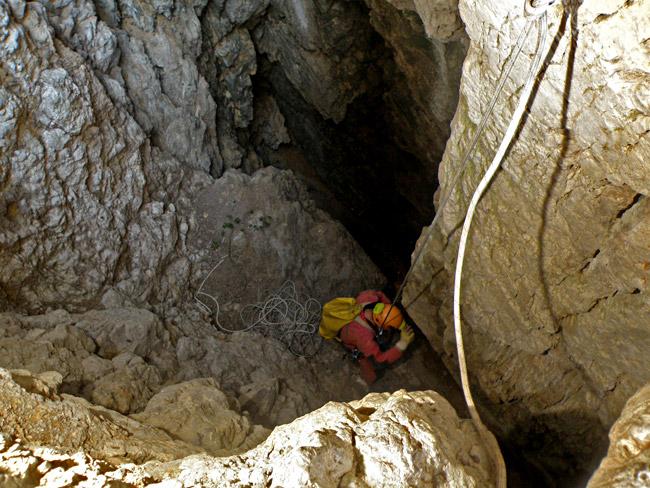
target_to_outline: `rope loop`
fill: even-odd
[[[210,271],[201,284],[195,296],[195,300],[199,308],[209,314],[213,314],[216,327],[223,332],[229,333],[254,331],[275,339],[280,342],[295,356],[308,358],[313,356],[319,351],[323,341],[318,333],[321,313],[321,303],[314,298],[303,296],[297,292],[295,282],[287,281],[278,289],[269,293],[264,301],[246,305],[240,310],[240,316],[242,327],[233,329],[224,326],[219,319],[220,305],[216,297],[204,291],[203,287],[210,276],[222,263],[226,258],[222,258]],[[208,298],[215,305],[209,306],[206,302]]]
[[[555,5],[560,0],[525,0],[525,12],[529,15],[537,17],[542,15]]]

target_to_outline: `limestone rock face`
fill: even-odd
[[[203,451],[198,447],[173,439],[161,430],[138,423],[113,411],[91,404],[80,398],[65,394],[43,396],[43,390],[37,387],[39,376],[30,382],[26,381],[27,376],[24,372],[12,373],[0,368],[0,398],[3,414],[0,420],[0,431],[10,438],[19,438],[27,445],[52,447],[64,452],[73,453],[81,450],[88,455],[113,463],[132,462],[141,463],[151,460],[167,461]]]
[[[0,223],[0,299],[6,307],[40,313],[50,307],[81,311],[99,307],[148,306],[163,310],[185,300],[191,302],[190,287],[199,285],[214,260],[212,242],[222,243],[222,236],[216,234],[197,248],[188,247],[187,236],[197,228],[195,207],[201,206],[202,223],[221,221],[231,212],[223,195],[222,208],[205,208],[205,201],[193,201],[212,180],[206,173],[188,168],[188,164],[207,170],[215,159],[208,144],[201,143],[215,117],[210,95],[194,65],[200,50],[201,30],[197,16],[203,5],[171,7],[156,3],[99,4],[83,1],[50,3],[45,10],[37,3],[12,2],[0,5],[3,20],[0,64],[7,77],[1,89],[0,176],[3,182],[0,205],[5,217]],[[324,295],[350,279],[350,285],[378,286],[381,276],[346,232],[322,213],[318,213],[291,176],[261,174],[248,186],[250,193],[275,194],[294,208],[273,216],[264,212],[268,202],[259,199],[244,206],[256,218],[294,219],[282,232],[272,232],[274,252],[262,256],[280,284],[304,264],[308,271],[305,286]],[[228,107],[234,128],[244,128],[251,122],[252,96],[249,79],[246,97],[238,91],[242,81],[219,70],[218,92],[227,86],[236,93],[218,95],[241,105]],[[243,4],[228,13],[233,18],[209,36],[212,40],[237,32],[235,27],[252,19],[266,8],[263,2],[248,12]],[[227,63],[228,55],[244,60],[243,48],[236,46],[219,54],[219,63]],[[268,124],[282,125],[275,106],[267,103]],[[286,263],[298,247],[309,263]],[[247,221],[263,235],[265,223]],[[345,257],[361,264],[338,267]],[[174,123],[193,128],[190,137]],[[340,256],[339,261],[328,262],[324,255]],[[240,303],[249,303],[250,294],[239,297]],[[306,239],[312,252],[322,243],[321,251],[307,253]],[[179,137],[192,148],[173,142]],[[332,252],[331,246],[343,246],[340,253]],[[226,128],[222,142],[228,146]],[[266,133],[264,140],[275,146]],[[278,133],[280,143],[287,137]],[[266,283],[267,290],[277,282]]]
[[[317,356],[309,360],[293,356],[282,344],[271,338],[253,332],[221,333],[201,317],[197,307],[195,320],[185,316],[163,321],[149,311],[138,309],[111,309],[80,314],[70,314],[61,310],[39,316],[27,316],[10,313],[0,314],[0,366],[12,370],[25,370],[34,376],[54,372],[60,377],[57,381],[61,392],[78,395],[93,403],[124,414],[142,412],[152,397],[160,392],[163,385],[209,377],[217,381],[220,390],[233,400],[232,406],[240,405],[256,422],[269,426],[286,423],[319,407],[331,399],[345,401],[362,396],[368,390],[359,378],[357,368],[339,346],[331,344],[323,345]],[[409,372],[405,371],[395,377],[396,384],[423,387],[420,383],[411,381]],[[189,392],[169,393],[162,398],[180,396],[194,399],[191,388]],[[233,448],[245,445],[241,439],[229,441]],[[40,389],[46,393],[50,388],[47,382]],[[214,451],[222,448],[215,446],[218,439],[211,444]],[[221,436],[228,440],[228,433]]]
[[[177,255],[184,251],[184,236],[190,222],[176,214],[184,205],[178,187],[193,188],[199,182],[173,158],[151,147],[143,129],[111,95],[87,56],[94,59],[111,46],[111,37],[93,15],[75,2],[66,2],[65,12],[48,14],[40,3],[19,1],[0,4],[0,66],[5,77],[1,90],[0,175],[3,185],[0,201],[3,217],[0,226],[0,264],[3,269],[0,296],[4,304],[35,311],[65,303],[68,308],[85,309],[98,305],[108,288],[118,289],[136,302],[177,294],[184,288],[190,266],[188,259]],[[62,25],[56,31],[49,22],[73,22],[84,10],[86,30],[74,34]],[[87,45],[83,57],[68,46],[83,42],[84,35],[95,33],[105,37],[104,43]],[[45,2],[53,9],[64,3]],[[84,8],[92,9],[92,3],[86,1]],[[160,276],[154,287],[151,277]],[[169,272],[174,279],[163,278]]]
[[[224,169],[241,167],[246,171],[251,172],[259,167],[255,155],[251,154],[245,137],[240,138],[241,132],[253,121],[253,86],[251,76],[257,72],[256,52],[249,29],[259,22],[269,3],[269,0],[257,0],[253,1],[237,0],[225,2],[221,0],[208,3],[201,20],[203,43],[199,60],[199,68],[209,84],[211,94],[217,102],[217,116],[218,146],[223,160],[219,167],[213,166],[211,173],[218,177]]]
[[[125,418],[104,409],[101,414],[70,418],[69,424],[74,432],[91,433],[85,438],[84,451],[94,453],[92,457],[82,453],[68,454],[70,442],[50,448],[46,428],[38,438],[16,440],[14,434],[0,436],[0,481],[18,486],[30,486],[51,481],[84,476],[91,482],[103,480],[120,480],[127,486],[141,486],[145,483],[160,482],[162,486],[284,486],[407,486],[484,487],[493,483],[489,469],[489,462],[470,421],[460,420],[447,402],[434,392],[407,393],[401,390],[394,394],[374,394],[351,404],[329,403],[320,409],[285,426],[276,428],[266,441],[246,453],[226,458],[216,458],[205,455],[188,457],[175,461],[165,461],[184,448],[191,454],[191,447],[181,441],[171,441],[162,431]],[[107,447],[93,446],[106,441],[95,434],[97,429],[112,429],[117,424],[124,430],[112,440],[112,446],[126,442],[127,450],[120,455],[137,462],[161,456],[157,450],[163,447],[168,449],[160,461],[139,466],[124,464],[118,469],[110,465],[120,457],[106,457]],[[29,401],[51,414],[55,404],[23,390],[8,379],[6,372],[0,371],[2,400],[6,399],[5,392],[11,393],[13,400]],[[67,397],[58,406],[79,409],[88,408]],[[148,440],[146,456],[142,452],[142,439]],[[132,437],[127,441],[121,439],[127,432]],[[10,416],[3,426],[16,419]]]
[[[153,394],[158,391],[164,380],[174,374],[178,364],[167,331],[156,316],[145,310],[131,309],[114,309],[109,311],[95,311],[79,315],[73,315],[61,310],[41,316],[26,317],[9,313],[0,314],[0,332],[4,337],[0,338],[0,367],[15,369],[24,369],[40,375],[52,370],[61,376],[61,391],[81,395],[94,403],[126,414],[143,409]],[[137,355],[131,351],[138,351],[142,356]]]
[[[143,469],[134,464],[122,465],[118,468],[106,462],[97,460],[83,453],[66,454],[50,448],[24,446],[22,442],[0,434],[0,483],[3,487],[12,488],[31,488],[35,486],[68,486],[74,483],[79,486],[96,487],[110,486],[114,483],[124,487],[141,486],[146,475]]]
[[[345,116],[347,105],[366,89],[366,66],[373,56],[370,41],[372,32],[365,13],[359,3],[339,0],[328,0],[324,2],[312,2],[305,0],[271,0],[266,20],[255,32],[255,41],[260,53],[267,55],[271,61],[279,63],[291,83],[311,105],[315,107],[323,117],[339,122]]]
[[[454,411],[444,399],[433,392],[408,393],[401,391],[394,394],[375,394],[349,404],[329,403],[320,409],[285,426],[276,428],[263,444],[243,455],[224,459],[211,459],[204,457],[190,457],[178,463],[178,478],[186,483],[204,486],[226,486],[243,483],[260,488],[272,479],[272,486],[296,487],[301,486],[406,486],[421,487],[435,485],[452,487],[471,486],[488,486],[493,483],[489,470],[489,461],[470,422],[459,420]]]
[[[235,454],[239,451],[245,451],[257,445],[268,435],[269,431],[259,426],[252,425],[248,418],[239,414],[237,404],[218,389],[214,380],[210,378],[193,380],[164,388],[149,400],[145,409],[141,413],[132,415],[134,419],[159,428],[188,443],[201,447],[214,456]]]
[[[416,178],[428,177],[431,189],[436,178],[436,170],[450,132],[450,123],[457,105],[462,63],[465,58],[468,42],[458,11],[458,1],[367,0],[371,23],[392,49],[395,66],[394,72],[385,74],[391,79],[390,88],[386,96],[387,108],[397,143],[405,150],[416,155],[423,163]],[[404,178],[399,182],[407,188],[420,188],[415,177],[411,182]],[[410,198],[421,206],[425,201],[430,206],[431,198],[430,192],[425,199]],[[411,192],[403,191],[407,196]]]
[[[589,482],[588,488],[603,488],[644,487],[650,485],[650,385],[646,385],[635,394],[626,404],[619,419],[613,425],[609,435],[610,443],[607,455]]]
[[[605,431],[618,416],[627,398],[650,379],[647,276],[648,221],[650,178],[646,165],[650,157],[648,90],[650,10],[643,3],[593,1],[577,6],[556,7],[549,12],[548,61],[524,126],[479,207],[470,236],[463,280],[462,308],[469,367],[475,389],[484,397],[503,434],[516,443],[530,444],[530,438],[540,438],[539,452],[529,454],[546,459],[547,467],[560,477],[587,464],[604,438]],[[453,271],[461,222],[470,196],[500,142],[528,68],[535,43],[532,35],[505,86],[468,169],[462,176],[405,294],[405,301],[418,300],[408,309],[452,369],[456,370],[451,308]],[[513,1],[483,3],[460,1],[460,9],[471,43],[462,78],[460,101],[440,171],[442,194],[446,192],[491,97],[509,52],[525,23],[520,3]]]
[[[237,325],[242,304],[252,304],[263,300],[268,292],[277,289],[288,279],[300,284],[302,291],[322,302],[340,294],[353,294],[362,289],[381,284],[383,276],[339,222],[334,222],[311,201],[305,189],[290,173],[269,167],[257,172],[251,177],[239,172],[229,172],[201,192],[194,201],[198,218],[195,232],[190,234],[189,241],[194,248],[211,250],[213,266],[224,260],[208,278],[204,285],[204,291],[216,291],[225,324]],[[211,269],[204,265],[203,271],[206,277]],[[316,254],[313,249],[323,249]],[[236,314],[229,313],[234,307]]]
[[[146,2],[130,0],[111,2],[93,2],[89,0],[76,0],[69,2],[42,2],[48,13],[48,21],[54,26],[58,38],[70,48],[83,56],[94,69],[114,101],[128,109],[140,126],[151,138],[154,144],[187,165],[208,170],[220,157],[216,143],[216,105],[209,92],[208,83],[199,73],[196,64],[202,45],[199,16],[206,2],[183,2],[175,6],[172,2]]]

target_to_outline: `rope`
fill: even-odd
[[[287,281],[275,292],[269,293],[265,301],[248,305],[243,308],[239,315],[244,328],[236,329],[230,329],[222,324],[219,320],[220,307],[217,298],[203,291],[203,287],[215,270],[226,260],[227,255],[218,261],[202,281],[194,299],[201,310],[208,314],[213,314],[212,308],[199,297],[209,298],[214,304],[214,318],[217,328],[226,333],[255,331],[278,340],[295,356],[306,358],[312,357],[319,351],[323,341],[317,331],[320,321],[321,307],[317,299],[300,295],[296,290],[296,284],[292,281]]]
[[[557,0],[525,0],[525,12],[531,16],[538,17],[544,14],[559,1]]]
[[[433,231],[455,187],[468,164],[471,156],[493,111],[499,96],[520,54],[533,26],[533,22],[528,20],[525,27],[520,33],[509,55],[493,95],[473,137],[456,172],[455,172],[448,190],[441,200],[424,240],[413,260],[412,264],[404,278],[391,304],[391,308],[398,302],[409,279],[430,239],[433,235]],[[560,0],[526,0],[524,5],[526,13],[534,17],[538,17],[546,12]],[[408,310],[412,302],[403,307]]]
[[[222,257],[206,276],[202,282],[194,298],[198,306],[204,311],[209,314],[212,314],[212,309],[198,297],[201,296],[208,298],[215,304],[216,309],[214,313],[215,321],[218,328],[223,331],[229,333],[236,332],[236,330],[231,330],[222,325],[219,320],[220,307],[219,302],[214,296],[202,291],[205,284],[211,275],[224,261],[227,257]]]
[[[242,309],[240,317],[247,330],[255,330],[266,336],[272,337],[284,344],[291,353],[299,357],[312,357],[318,352],[322,343],[322,339],[318,333],[321,311],[321,305],[316,299],[298,295],[295,284],[291,281],[286,281],[277,291],[270,293],[264,301],[246,306]]]
[[[404,278],[391,304],[391,308],[398,302],[409,279],[433,234],[435,226],[448,202],[455,187],[464,171],[469,163],[471,156],[486,125],[488,120],[492,114],[499,96],[516,62],[531,31],[533,23],[527,22],[526,27],[521,31],[513,49],[510,54],[496,88],[487,108],[482,117],[477,129],[459,166],[452,179],[447,192],[443,196],[425,237],[423,242],[415,256],[412,264]],[[408,309],[412,303],[412,302],[407,305],[403,308]]]
[[[454,286],[454,326],[463,392],[473,421],[479,433],[491,452],[495,468],[498,488],[505,487],[507,482],[505,464],[498,443],[493,435],[482,422],[479,415],[470,390],[462,334],[460,315],[460,289],[463,263],[467,237],[476,206],[487,186],[498,169],[519,125],[530,96],[541,62],[547,36],[547,11],[556,4],[558,0],[525,0],[525,13],[539,20],[536,55],[528,74],[528,78],[516,109],[500,146],[492,162],[478,186],[468,208],[461,235]],[[486,124],[494,109],[496,102],[532,28],[533,22],[529,19],[520,34],[511,53],[492,97],[458,169],[453,176],[448,190],[441,200],[424,240],[421,245],[391,304],[391,308],[399,301],[410,276],[421,258],[426,247],[433,234],[435,227],[454,189],[466,167]],[[408,308],[413,302],[403,307]]]
[[[280,342],[295,356],[307,358],[314,356],[320,349],[323,341],[317,332],[320,323],[321,305],[316,299],[299,295],[293,282],[288,280],[276,291],[269,294],[263,302],[246,305],[240,312],[240,318],[244,328],[230,329],[221,324],[219,319],[220,307],[218,299],[212,295],[203,291],[203,287],[213,272],[222,264],[227,257],[223,257],[209,272],[204,279],[195,295],[195,300],[200,309],[209,314],[213,313],[212,309],[199,297],[205,297],[211,300],[215,307],[214,316],[216,327],[220,330],[227,333],[255,331],[263,335],[272,337]]]
[[[525,85],[502,141],[490,165],[475,191],[468,207],[460,238],[454,284],[454,326],[459,364],[463,391],[472,419],[480,434],[493,453],[497,477],[497,486],[506,487],[506,479],[505,464],[496,440],[481,420],[472,396],[469,382],[463,341],[460,308],[460,299],[462,272],[465,253],[469,232],[477,204],[500,165],[520,123],[529,100],[542,61],[545,48],[547,32],[547,23],[546,10],[553,4],[547,4],[538,16],[538,39],[535,57],[530,67]]]

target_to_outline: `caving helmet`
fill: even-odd
[[[404,321],[403,315],[397,306],[383,303],[376,303],[372,309],[373,319],[378,326],[385,329],[391,327],[398,329],[401,327]]]

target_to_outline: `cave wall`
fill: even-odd
[[[478,209],[470,236],[464,270],[462,304],[469,369],[474,389],[485,402],[488,419],[500,434],[516,445],[529,445],[531,457],[545,458],[545,468],[566,477],[588,465],[605,440],[605,432],[619,414],[627,398],[650,379],[649,347],[648,246],[650,239],[648,193],[650,186],[649,90],[650,74],[649,36],[650,10],[644,1],[593,1],[556,6],[549,14],[549,39],[546,62],[524,125]],[[521,88],[534,48],[534,39],[529,39],[479,143],[471,164],[460,179],[404,294],[408,310],[452,369],[456,370],[451,306],[453,275],[460,228],[470,196],[497,148]],[[521,4],[514,1],[485,4],[461,0],[459,9],[472,43],[463,69],[459,106],[452,124],[452,132],[440,168],[441,189],[445,193],[491,96],[509,51],[525,22]]]
[[[461,71],[467,49],[468,39],[459,16],[457,1],[441,1],[427,2],[368,0],[370,22],[391,49],[393,63],[385,67],[388,88],[385,95],[387,117],[390,123],[392,135],[401,148],[417,156],[422,164],[409,176],[403,174],[398,186],[412,188],[413,192],[405,192],[418,207],[431,204],[431,191],[437,181],[437,169],[450,133],[450,123],[457,106]],[[426,197],[417,195],[420,185],[413,184],[419,179],[429,182]]]
[[[259,54],[255,85],[256,97],[274,99],[284,119],[291,144],[269,148],[267,144],[255,144],[256,151],[268,163],[295,169],[308,182],[315,197],[330,212],[343,221],[371,256],[391,278],[399,279],[406,271],[405,264],[416,237],[433,215],[432,196],[437,184],[437,169],[449,132],[449,124],[456,107],[461,66],[466,52],[467,40],[454,2],[437,2],[433,5],[415,5],[409,2],[366,2],[326,1],[320,2],[272,2],[265,20],[255,28],[253,38]],[[399,238],[385,239],[387,225],[391,227],[390,234]]]
[[[83,309],[98,306],[107,287],[116,286],[133,299],[145,301],[152,295],[178,297],[189,274],[189,260],[182,256],[190,221],[176,212],[187,208],[187,194],[179,188],[195,189],[201,184],[196,171],[184,166],[172,156],[151,145],[145,132],[128,110],[112,99],[101,79],[101,70],[92,68],[100,54],[114,53],[117,43],[106,26],[94,16],[84,22],[90,39],[74,35],[75,42],[90,41],[76,52],[65,42],[75,30],[71,27],[59,35],[54,28],[62,18],[50,15],[40,3],[3,2],[0,6],[2,20],[0,54],[2,122],[0,136],[0,177],[1,181],[0,260],[2,271],[0,298],[4,309],[20,308],[35,311],[62,304]],[[71,13],[66,22],[76,26]]]
[[[0,302],[3,310],[20,310],[38,313],[62,307],[76,311],[126,305],[154,307],[161,311],[196,307],[191,294],[221,257],[243,259],[246,263],[221,272],[226,288],[229,276],[264,280],[264,285],[237,296],[238,304],[256,302],[262,294],[292,278],[303,291],[321,299],[382,283],[382,275],[344,228],[314,206],[294,175],[267,167],[251,179],[238,169],[253,171],[257,166],[255,155],[239,151],[237,129],[251,122],[253,100],[248,51],[233,43],[216,52],[221,65],[212,88],[197,68],[209,62],[198,57],[202,51],[213,52],[204,42],[199,14],[213,12],[205,3],[193,5],[151,2],[0,2],[0,108]],[[245,39],[247,30],[236,27],[251,20],[266,4],[229,3],[219,32]],[[237,242],[255,240],[264,244],[264,256],[254,250],[231,252],[226,239]],[[273,133],[276,120],[272,113],[255,126],[259,133]],[[229,171],[229,177],[216,185],[209,173]],[[217,100],[232,98],[233,103],[217,111],[212,89]],[[254,221],[260,211],[273,225],[257,225]],[[206,42],[215,43],[216,32]],[[232,225],[236,216],[242,225]]]

